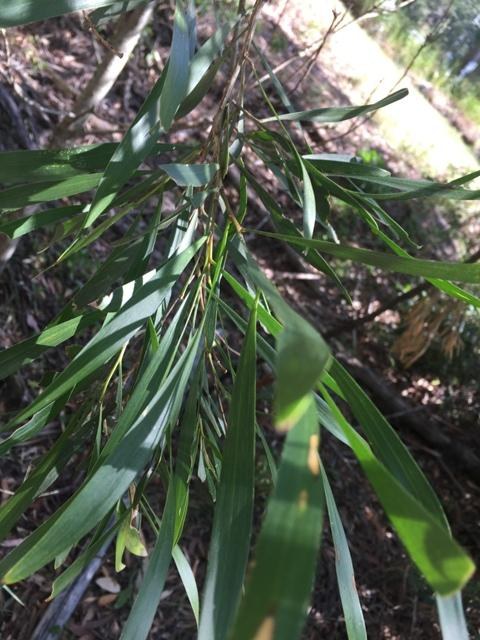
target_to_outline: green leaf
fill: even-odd
[[[296,423],[308,406],[310,394],[330,360],[330,351],[320,334],[285,302],[274,286],[261,271],[244,247],[238,243],[231,248],[237,265],[247,278],[252,280],[259,289],[263,291],[283,325],[284,329],[277,338],[276,384],[274,401],[277,428],[288,429],[291,425]]]
[[[475,307],[480,309],[480,298],[450,282],[436,278],[427,278],[428,282],[438,289],[444,292],[448,295],[462,301]],[[367,224],[369,225],[373,233],[381,239],[393,252],[402,257],[407,258],[412,258],[403,248],[390,238],[373,223],[368,219],[366,219]]]
[[[254,559],[237,619],[231,636],[232,640],[252,640],[258,638],[281,640],[294,640],[299,637],[306,615],[316,567],[316,561],[321,539],[323,512],[323,492],[318,454],[319,432],[314,401],[310,394],[308,406],[299,421],[288,432],[278,473],[277,483],[269,502],[254,554]]]
[[[68,197],[89,191],[95,188],[99,183],[101,179],[101,174],[97,173],[91,174],[83,174],[74,176],[61,181],[54,182],[50,180],[48,181],[16,186],[0,191],[0,208],[13,210],[24,207],[31,204],[50,201]]]
[[[163,164],[159,167],[180,186],[200,187],[206,185],[212,180],[219,168],[219,165],[214,163],[206,164]]]
[[[160,97],[160,119],[161,125],[164,131],[168,131],[172,124],[176,113],[180,104],[187,94],[190,74],[190,43],[188,26],[185,14],[177,3],[174,20],[173,36],[168,68],[165,79],[164,89]]]
[[[85,414],[90,408],[86,402],[86,411],[80,411],[71,418],[70,422],[65,430],[51,447],[13,495],[0,507],[0,540],[4,539],[9,533],[20,517],[37,496],[48,489],[58,477],[61,471],[75,453],[79,453],[84,449],[86,440],[91,434],[91,429],[89,423],[84,423]],[[4,454],[14,443],[7,438],[0,448],[0,454]]]
[[[104,318],[104,314],[100,311],[94,310],[59,323],[49,326],[39,334],[16,344],[10,348],[0,351],[0,379],[5,378],[42,355],[43,353],[51,348],[59,345],[73,337],[88,327],[100,321]]]
[[[192,111],[200,102],[211,87],[215,76],[223,60],[223,56],[217,57],[223,50],[225,44],[225,40],[231,28],[227,25],[218,29],[200,48],[193,57],[189,66],[189,75],[186,96],[182,101],[175,116],[179,118],[183,117]]]
[[[0,152],[0,183],[7,185],[23,183],[46,182],[56,182],[70,177],[103,171],[118,147],[118,143],[100,143],[102,144],[87,145],[69,149],[53,150],[24,150]],[[187,150],[191,148],[186,145],[178,144],[156,143],[154,150],[154,154],[169,153],[179,150]]]
[[[198,367],[193,379],[180,426],[180,433],[173,481],[175,496],[176,511],[174,540],[174,544],[177,544],[182,534],[187,513],[189,496],[188,492],[189,484],[193,471],[196,456],[198,413],[198,407],[204,373],[203,367]]]
[[[152,399],[139,415],[134,414],[128,431],[115,447],[109,446],[107,455],[101,458],[90,476],[71,498],[54,514],[0,562],[0,575],[6,584],[16,582],[36,571],[54,558],[66,548],[77,542],[91,530],[114,506],[149,461],[169,425],[175,422],[197,352],[201,333],[197,332],[163,384],[157,389]]]
[[[194,615],[197,626],[198,626],[200,613],[199,597],[198,590],[194,574],[188,561],[184,554],[178,545],[173,548],[172,554],[176,567],[184,587]]]
[[[93,173],[103,170],[117,147],[116,143],[102,143],[104,144],[86,145],[71,149],[53,150],[25,150],[0,152],[0,182],[4,184],[43,182],[48,180],[52,182],[87,173]]]
[[[337,578],[348,637],[349,640],[367,640],[366,627],[355,581],[355,576],[348,543],[343,526],[323,464],[321,468],[325,495],[335,552],[335,559]]]
[[[175,473],[168,486],[166,502],[154,549],[151,555],[145,576],[126,625],[122,633],[122,640],[143,640],[147,637],[160,601],[172,555],[186,583],[186,588],[194,610],[198,619],[198,594],[194,577],[192,582],[191,569],[179,548],[175,548],[176,543],[182,532],[188,503],[188,485],[193,467],[194,457],[192,452],[195,442],[195,426],[197,418],[198,400],[201,378],[201,369],[198,369],[192,384],[182,421],[176,466]]]
[[[0,6],[0,27],[10,27],[25,24],[59,16],[70,12],[95,9],[113,4],[114,0],[48,0],[48,2],[36,0],[6,0]]]
[[[357,178],[362,178],[366,176],[389,176],[390,172],[382,168],[355,161],[355,157],[324,153],[322,154],[308,154],[301,156],[310,162],[325,174],[330,175],[345,177],[349,176]]]
[[[82,380],[108,361],[127,342],[140,330],[147,320],[159,307],[179,277],[206,239],[202,238],[181,254],[170,259],[149,279],[143,278],[137,284],[130,299],[99,331],[64,370],[56,378],[38,398],[15,418],[12,424],[18,424],[73,388]]]
[[[254,178],[250,173],[244,170],[244,174],[248,179],[248,181],[260,198],[263,204],[272,217],[272,221],[276,229],[281,233],[288,235],[296,235],[301,237],[301,233],[297,228],[295,224],[286,217],[276,202],[270,195]],[[351,298],[336,273],[321,255],[316,250],[308,250],[303,257],[306,261],[317,269],[331,278],[337,284],[344,294],[348,301]]]
[[[337,244],[326,241],[274,233],[257,231],[256,234],[284,241],[288,243],[306,248],[313,248],[343,260],[351,260],[390,271],[428,278],[439,278],[455,280],[467,283],[480,284],[480,264],[475,264],[426,260],[383,253],[366,249],[361,249],[347,245]]]
[[[44,426],[53,420],[61,411],[69,398],[70,394],[66,393],[55,401],[51,403],[33,415],[29,421],[21,427],[17,429],[8,437],[3,440],[0,445],[0,455],[7,453],[12,447],[24,441],[42,430]]]
[[[232,393],[227,432],[222,457],[222,466],[210,544],[203,604],[199,632],[199,640],[223,640],[227,635],[235,616],[241,593],[249,553],[253,511],[255,465],[256,354],[256,309],[251,315]]]
[[[328,371],[338,386],[354,415],[364,430],[374,453],[402,485],[444,526],[449,527],[440,503],[431,486],[412,456],[395,431],[367,395],[339,362],[334,358]]]
[[[316,220],[316,202],[313,187],[305,165],[300,156],[298,156],[301,166],[303,185],[303,230],[305,238],[312,238],[314,232]]]
[[[115,151],[106,168],[97,190],[84,224],[85,227],[91,226],[96,219],[112,204],[121,188],[128,180],[154,148],[160,131],[159,101],[163,90],[168,68],[167,64],[149,95],[143,104],[136,118]]]
[[[282,114],[278,116],[266,118],[261,121],[265,123],[275,121],[279,119],[283,121],[309,121],[325,123],[332,123],[339,122],[363,115],[367,113],[372,112],[406,97],[408,94],[408,89],[402,89],[377,102],[361,106],[322,108],[304,111]]]
[[[108,259],[101,265],[97,269],[93,275],[79,291],[73,296],[73,302],[79,306],[83,306],[97,299],[111,290],[112,284],[122,277],[128,282],[142,276],[142,272],[146,271],[146,263],[150,254],[150,238],[148,234],[142,238],[138,238],[132,241],[126,246],[121,246],[114,249]],[[113,291],[112,296],[118,295]],[[155,228],[151,232],[155,235]]]
[[[41,228],[59,223],[65,220],[70,220],[80,214],[84,209],[83,205],[73,205],[75,206],[60,207],[32,214],[21,218],[8,221],[0,224],[0,233],[4,233],[14,240],[24,235]]]
[[[127,566],[123,562],[123,555],[125,550],[127,550],[134,555],[142,557],[147,556],[147,552],[145,547],[141,538],[140,532],[132,525],[131,520],[132,513],[129,509],[128,516],[124,520],[118,532],[115,547],[115,571],[120,572]]]
[[[262,51],[253,43],[254,50],[259,57],[269,77],[276,92],[285,108],[289,111],[290,114],[294,113],[295,109],[293,104],[277,75],[272,68],[268,60]],[[274,117],[270,118],[271,121],[282,119],[276,112]],[[269,106],[271,110],[273,106],[270,102]]]
[[[373,183],[381,187],[395,189],[395,191],[387,190],[376,193],[367,192],[369,197],[378,200],[407,200],[415,198],[434,196],[440,196],[448,199],[461,200],[475,200],[480,198],[480,190],[470,190],[461,188],[460,185],[471,181],[480,176],[480,171],[476,171],[447,183],[441,183],[425,180],[412,180],[403,178],[368,175],[364,175],[361,179],[365,182]]]
[[[171,561],[174,542],[175,516],[175,495],[172,484],[170,483],[162,519],[155,546],[150,556],[146,572],[141,587],[121,635],[121,640],[145,640],[148,635],[163,589]]]
[[[85,551],[79,555],[68,567],[64,572],[55,579],[52,585],[52,590],[48,600],[54,599],[72,583],[75,579],[90,563],[101,549],[108,544],[124,521],[120,519],[113,523],[106,519],[106,526],[99,525],[100,531],[95,535]],[[126,517],[127,511],[122,516]]]
[[[348,446],[348,442],[324,400],[317,395],[315,395],[317,406],[317,411],[321,424],[340,441]],[[259,303],[257,306],[257,314],[261,323],[271,335],[276,337],[282,332],[282,325]],[[261,357],[270,367],[274,372],[275,368],[276,356],[275,351],[262,335],[257,336],[258,344],[258,350]],[[252,309],[254,304],[254,299],[227,271],[223,275],[234,291],[245,304],[247,308]],[[241,331],[245,331],[246,327],[245,321],[223,300],[218,299],[219,305],[229,318]],[[342,394],[336,384],[325,369],[321,376],[322,380],[328,379],[330,387],[334,386],[336,393]]]
[[[463,587],[475,570],[474,564],[465,552],[451,536],[446,527],[411,494],[403,486],[376,457],[368,444],[346,420],[324,387],[322,392],[334,415],[344,432],[367,477],[371,483],[396,531],[413,561],[434,591],[441,595],[451,595]]]

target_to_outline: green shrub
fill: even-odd
[[[48,350],[93,329],[95,333],[29,405],[2,426],[1,454],[33,437],[61,415],[65,429],[15,493],[0,509],[0,536],[5,539],[35,498],[61,475],[80,447],[90,453],[84,476],[74,495],[0,562],[0,572],[6,585],[21,581],[83,542],[83,549],[53,583],[53,596],[66,589],[109,537],[116,536],[116,568],[121,571],[124,551],[144,554],[138,530],[144,520],[157,537],[144,578],[121,638],[146,638],[160,599],[171,558],[176,563],[199,623],[201,640],[263,638],[292,640],[300,635],[307,611],[321,537],[323,516],[328,517],[336,550],[338,583],[349,638],[365,638],[366,632],[346,536],[319,452],[321,427],[353,451],[415,566],[436,595],[445,638],[467,638],[460,593],[475,565],[452,537],[443,509],[423,473],[387,421],[335,357],[321,335],[285,301],[260,269],[248,247],[250,234],[286,244],[334,281],[349,297],[327,257],[427,279],[444,293],[478,308],[480,299],[454,283],[479,284],[480,265],[422,260],[408,254],[417,246],[383,208],[381,202],[439,195],[454,199],[478,198],[478,193],[463,188],[473,175],[449,184],[395,178],[376,160],[313,153],[302,141],[302,123],[337,123],[382,108],[406,96],[402,90],[372,105],[292,112],[288,98],[264,57],[258,55],[286,112],[278,114],[264,91],[269,118],[243,110],[244,87],[251,81],[248,58],[260,1],[232,25],[222,27],[196,52],[191,25],[178,1],[169,61],[120,144],[109,143],[71,149],[3,153],[0,159],[2,231],[16,238],[40,228],[62,227],[61,237],[72,240],[57,261],[72,260],[120,221],[128,221],[130,228],[56,318],[36,336],[0,353],[1,377],[13,374]],[[205,482],[216,504],[203,600],[199,611],[196,582],[179,545],[188,507],[189,482],[194,474]],[[190,113],[210,89],[221,66],[227,75],[206,143],[173,144],[168,134],[173,122]],[[387,250],[373,251],[324,239],[333,223],[326,214],[333,200],[351,207]],[[93,9],[112,3],[101,0],[24,1],[0,6],[0,26],[7,27],[62,14],[71,7]],[[256,416],[257,365],[260,361],[274,373],[272,412],[275,428],[286,436],[278,470]],[[257,437],[265,448],[273,487],[253,552],[254,563],[247,569],[251,543]],[[304,212],[300,227],[252,173],[251,157],[271,167],[293,203]],[[9,213],[33,203],[48,203],[92,191],[89,203],[53,206],[19,219]],[[268,211],[273,231],[249,229],[252,191]],[[162,514],[154,511],[146,491],[155,476],[165,484],[166,500]],[[173,211],[163,210],[162,201],[167,192],[176,203]],[[342,409],[346,404],[359,426],[351,425]],[[148,169],[160,153],[170,159]],[[231,176],[239,176],[237,193],[232,193]],[[235,335],[243,342],[238,359]],[[154,249],[162,241],[162,260]]]

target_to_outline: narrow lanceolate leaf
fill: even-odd
[[[190,73],[190,44],[188,24],[186,16],[177,3],[177,8],[175,13],[172,43],[168,69],[165,80],[164,89],[160,97],[160,120],[162,128],[167,132],[170,128],[178,108],[187,93]]]
[[[150,557],[146,573],[140,590],[121,636],[121,640],[146,640],[161,596],[172,557],[172,551],[174,543],[175,515],[175,495],[172,483],[170,483],[162,519],[155,547]]]
[[[320,153],[322,154],[309,154],[301,156],[306,160],[313,164],[321,171],[327,175],[362,178],[366,176],[389,176],[390,172],[382,168],[372,165],[366,164],[356,161],[355,156],[347,156],[336,154]]]
[[[362,427],[375,454],[403,486],[442,524],[448,529],[447,520],[440,503],[430,484],[411,454],[394,430],[369,397],[340,363],[335,358],[331,364],[329,372],[359,423]]]
[[[146,263],[150,254],[150,237],[146,235],[142,237],[133,239],[127,246],[121,246],[114,249],[106,261],[98,267],[93,275],[74,296],[73,301],[76,305],[81,307],[112,291],[112,285],[122,277],[126,283],[139,277],[146,271]]]
[[[113,202],[119,190],[128,180],[140,165],[156,146],[158,137],[165,125],[162,119],[161,104],[166,112],[162,117],[169,117],[169,109],[174,111],[174,116],[179,104],[174,105],[178,99],[183,100],[187,91],[186,102],[192,97],[194,101],[202,97],[195,94],[202,80],[202,73],[207,73],[210,64],[222,47],[225,33],[219,29],[198,51],[191,62],[192,69],[188,63],[186,70],[187,77],[186,82],[182,72],[177,79],[171,77],[169,70],[174,60],[170,60],[163,70],[156,84],[142,106],[135,120],[116,149],[107,167],[92,204],[85,226],[90,226]],[[177,56],[185,56],[187,49],[189,54],[188,34],[182,33],[180,44],[176,44]],[[161,103],[162,95],[168,91],[168,82],[179,82],[167,102]]]
[[[122,640],[143,640],[147,637],[160,601],[176,541],[182,531],[185,518],[188,499],[188,482],[191,474],[193,463],[192,449],[194,445],[197,414],[198,398],[200,389],[201,375],[197,374],[192,384],[185,411],[182,421],[177,462],[174,476],[170,480],[168,487],[166,502],[154,549],[151,554],[145,576],[122,634]],[[186,561],[179,550],[175,555],[185,576],[189,575],[185,565]],[[197,591],[189,584],[190,596]],[[190,577],[187,583],[191,583]]]
[[[168,68],[168,64],[164,69],[152,90],[142,106],[137,116],[113,154],[106,168],[94,198],[88,215],[84,223],[85,227],[91,226],[96,219],[108,208],[115,199],[119,191],[154,148],[160,131],[159,110],[159,102],[163,89]]]
[[[93,189],[99,184],[101,177],[100,173],[74,175],[61,181],[45,181],[24,185],[14,186],[0,191],[0,209],[9,209],[14,210],[32,204],[50,201],[68,197],[89,191]]]
[[[451,595],[462,588],[472,575],[475,569],[473,562],[453,538],[447,528],[411,494],[404,487],[377,458],[368,444],[346,420],[324,387],[322,392],[334,416],[344,432],[350,445],[381,502],[386,512],[412,560],[435,592],[443,596]]]
[[[4,233],[13,239],[15,239],[38,229],[60,223],[65,220],[71,220],[80,214],[85,207],[75,205],[71,206],[54,208],[47,211],[43,211],[26,216],[19,219],[16,219],[0,224],[0,233]]]
[[[377,102],[361,106],[322,108],[298,112],[289,113],[263,119],[262,122],[272,122],[278,119],[289,121],[311,121],[325,123],[332,123],[339,122],[363,115],[377,110],[404,98],[408,93],[408,89],[402,89]]]
[[[113,4],[114,0],[48,0],[48,2],[36,0],[4,0],[0,6],[0,27],[9,27],[47,19],[53,17],[59,16],[70,12],[95,9]]]
[[[222,460],[222,467],[217,496],[207,569],[207,573],[198,640],[222,640],[228,637],[229,630],[235,616],[241,593],[248,557],[252,524],[254,489],[254,465],[256,378],[256,312],[254,308],[251,316],[233,390]]]
[[[59,345],[76,335],[88,327],[100,321],[104,318],[104,314],[100,311],[95,310],[48,327],[40,333],[7,349],[0,351],[0,380],[10,375],[25,365],[42,355],[43,353],[51,348]]]
[[[202,187],[208,184],[212,180],[219,168],[219,165],[214,163],[206,164],[163,164],[159,167],[180,186]]]
[[[197,584],[191,567],[185,555],[177,544],[172,551],[172,556],[192,609],[197,626],[199,622],[200,608],[200,602]]]
[[[368,196],[377,200],[408,200],[414,198],[434,196],[457,200],[477,200],[480,196],[480,190],[476,189],[465,189],[460,186],[472,181],[480,176],[480,172],[478,170],[462,177],[446,183],[440,183],[427,180],[413,180],[389,176],[363,175],[362,180],[376,185],[380,187],[380,191],[376,193],[369,191]]]
[[[109,523],[108,518],[106,523],[102,528],[102,524],[98,525],[101,531],[96,533],[88,547],[55,579],[52,585],[51,593],[48,600],[54,599],[72,583],[75,579],[90,563],[100,551],[103,548],[108,545],[122,523],[122,518],[114,523]],[[127,515],[126,511],[123,517]]]
[[[176,118],[180,118],[191,112],[199,103],[210,89],[216,74],[221,65],[224,55],[218,55],[222,54],[230,27],[226,25],[217,30],[199,49],[193,57],[189,66],[189,76],[186,96],[182,101],[176,113]]]
[[[100,172],[104,170],[118,146],[117,142],[79,146],[75,148],[55,150],[46,149],[36,150],[24,150],[0,152],[0,183],[6,185],[23,184],[49,181],[54,182],[75,176]],[[154,153],[169,153],[188,149],[187,145],[160,143],[155,146]]]
[[[294,640],[299,637],[305,620],[316,567],[316,561],[321,539],[323,512],[323,492],[318,453],[319,431],[313,395],[310,395],[307,408],[297,424],[288,432],[278,473],[277,483],[269,503],[255,550],[250,576],[247,581],[246,590],[232,634],[232,640]]]
[[[37,182],[62,180],[80,174],[93,173],[103,170],[110,159],[117,145],[113,143],[98,144],[81,146],[73,149],[51,150],[25,150],[0,152],[0,183],[7,184],[32,183]]]
[[[108,361],[127,342],[140,330],[147,320],[159,307],[189,262],[203,243],[203,238],[181,254],[170,259],[144,284],[139,283],[138,287],[127,304],[120,309],[109,322],[105,324],[94,337],[71,362],[54,380],[40,396],[14,419],[14,425],[19,423],[40,410],[71,389],[82,380]]]
[[[81,451],[85,446],[86,439],[91,435],[91,429],[88,423],[82,423],[85,418],[85,413],[80,412],[71,418],[70,423],[58,439],[16,491],[0,508],[0,540],[4,539],[9,533],[22,514],[38,495],[46,490],[58,477],[61,471],[75,453]],[[0,455],[9,449],[3,443],[0,447]],[[87,412],[89,408],[87,404]]]
[[[322,465],[322,476],[330,525],[335,551],[336,572],[347,632],[349,640],[367,640],[366,628],[356,585],[354,571],[347,539],[343,526],[325,470]]]
[[[163,384],[158,388],[153,398],[139,415],[135,415],[128,431],[115,447],[110,447],[109,453],[99,463],[93,472],[73,497],[11,553],[0,562],[0,576],[4,583],[16,582],[35,572],[67,548],[81,539],[103,518],[107,515],[149,461],[169,425],[175,422],[197,352],[201,333],[197,332]]]
[[[395,272],[427,278],[439,278],[474,284],[480,284],[480,265],[467,263],[433,261],[395,255],[333,243],[326,241],[266,232],[257,232],[258,234],[284,241],[288,243],[306,248],[313,248],[343,260],[349,260]]]
[[[231,247],[237,265],[248,280],[253,281],[257,287],[263,291],[283,325],[284,329],[277,338],[276,384],[274,401],[277,427],[286,430],[296,423],[309,404],[310,393],[330,361],[330,351],[320,334],[285,302],[274,286],[261,271],[243,245],[238,242]]]

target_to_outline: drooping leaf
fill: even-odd
[[[57,182],[51,180],[23,185],[14,186],[0,191],[0,209],[6,209],[15,210],[32,204],[46,202],[68,197],[89,191],[95,188],[99,183],[101,179],[101,173],[93,173],[76,175]]]
[[[34,414],[71,389],[79,382],[109,360],[124,344],[130,340],[158,308],[180,275],[203,243],[205,239],[201,239],[178,256],[173,257],[161,268],[143,283],[142,278],[137,289],[125,306],[121,307],[111,320],[102,327],[99,331],[71,362],[54,380],[47,388],[32,404],[17,415],[12,424],[17,424]]]
[[[346,420],[324,387],[323,394],[337,421],[343,430],[354,452],[380,500],[386,512],[411,558],[434,591],[441,595],[451,595],[463,587],[475,570],[473,562],[453,538],[447,528],[411,494],[403,486],[376,457],[368,444]]]
[[[185,565],[186,561],[179,549],[175,553],[175,546],[183,528],[188,500],[188,484],[193,465],[192,452],[195,434],[194,427],[196,417],[201,377],[198,373],[193,381],[181,427],[179,450],[175,472],[169,483],[163,516],[157,532],[157,539],[149,560],[148,566],[142,584],[122,633],[122,640],[143,640],[147,637],[160,601],[172,556],[180,567],[188,583],[190,595],[193,599],[192,607],[198,611],[195,600],[196,592],[191,583],[191,578]]]
[[[389,176],[390,172],[382,168],[367,164],[357,162],[353,156],[345,158],[345,156],[334,154],[306,154],[301,157],[306,160],[315,165],[321,171],[327,175],[340,176],[344,177],[351,176],[357,178],[363,178],[366,176]]]
[[[427,278],[441,278],[454,280],[467,283],[480,284],[480,265],[476,264],[426,260],[383,253],[366,249],[361,249],[347,245],[337,244],[326,241],[266,232],[257,232],[262,235],[284,241],[288,243],[306,248],[313,248],[343,260],[350,260],[392,271]]]
[[[165,79],[164,88],[160,97],[159,109],[160,121],[162,127],[164,131],[169,131],[176,113],[180,104],[187,94],[190,74],[190,63],[191,55],[189,32],[187,17],[181,7],[181,3],[177,3],[174,19],[174,25],[172,42],[168,68]]]
[[[34,213],[25,217],[14,219],[0,224],[0,233],[4,233],[14,240],[24,235],[41,228],[57,224],[65,220],[71,220],[78,217],[85,208],[81,205],[75,205],[71,206],[54,208],[47,211],[42,211]]]
[[[104,314],[100,311],[94,310],[53,325],[48,327],[39,334],[16,344],[10,348],[0,351],[0,379],[5,378],[15,372],[23,366],[31,362],[38,357],[51,348],[59,345],[96,323],[104,319]]]
[[[173,549],[172,554],[176,567],[185,590],[193,612],[197,626],[199,625],[200,609],[200,602],[199,595],[194,573],[185,555],[177,544]]]
[[[329,520],[335,551],[335,559],[337,578],[348,637],[349,640],[367,640],[367,636],[363,614],[355,581],[354,571],[347,539],[343,526],[323,464],[321,469]]]
[[[267,511],[254,552],[254,559],[245,592],[231,636],[232,640],[251,640],[262,637],[278,640],[294,640],[299,637],[306,615],[315,572],[317,554],[320,546],[323,514],[323,492],[318,453],[319,433],[314,400],[310,395],[308,407],[300,419],[288,432],[278,472],[277,483],[268,504]]]
[[[284,330],[279,335],[277,339],[276,383],[274,400],[277,426],[281,429],[288,429],[291,425],[296,423],[308,406],[310,394],[330,360],[330,351],[319,333],[284,301],[272,283],[268,280],[242,245],[238,244],[234,254],[234,258],[239,268],[266,296],[284,326]]]
[[[197,351],[200,335],[198,331],[168,377],[139,416],[135,415],[126,436],[98,463],[96,468],[71,499],[0,562],[0,575],[5,583],[17,582],[42,567],[67,547],[80,540],[104,517],[121,497],[150,459],[169,425],[176,419]]]
[[[365,431],[368,440],[375,454],[403,486],[442,524],[447,527],[446,517],[435,493],[413,457],[394,430],[369,397],[340,363],[335,358],[330,365],[329,373],[338,386],[356,418]]]
[[[376,193],[368,192],[368,197],[378,200],[407,200],[420,197],[439,196],[449,199],[458,200],[477,200],[480,196],[480,190],[472,190],[461,188],[462,184],[472,181],[480,176],[480,171],[475,171],[459,179],[456,179],[448,183],[440,183],[427,180],[412,180],[403,178],[366,175],[362,176],[362,180],[376,185],[383,189]]]
[[[278,118],[284,121],[309,121],[325,123],[330,123],[339,122],[363,115],[377,110],[383,107],[402,99],[408,95],[408,89],[402,89],[376,102],[361,106],[340,107],[322,108],[284,114],[274,117],[265,118],[261,121],[265,123],[274,121]]]
[[[199,640],[222,640],[227,637],[236,612],[242,589],[249,552],[253,513],[254,481],[255,470],[254,463],[256,385],[256,312],[254,308],[251,316],[235,380],[230,407],[227,432],[222,457],[222,467],[217,495],[210,546],[203,603],[199,631]]]

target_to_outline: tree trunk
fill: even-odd
[[[73,127],[78,128],[83,124],[91,113],[100,103],[109,92],[126,65],[131,54],[137,45],[143,30],[151,19],[154,11],[155,2],[151,2],[121,16],[116,24],[115,35],[111,43],[112,47],[107,52],[85,89],[75,102],[72,109],[72,115],[62,120],[52,134],[50,146],[62,146],[68,136],[69,130]]]

